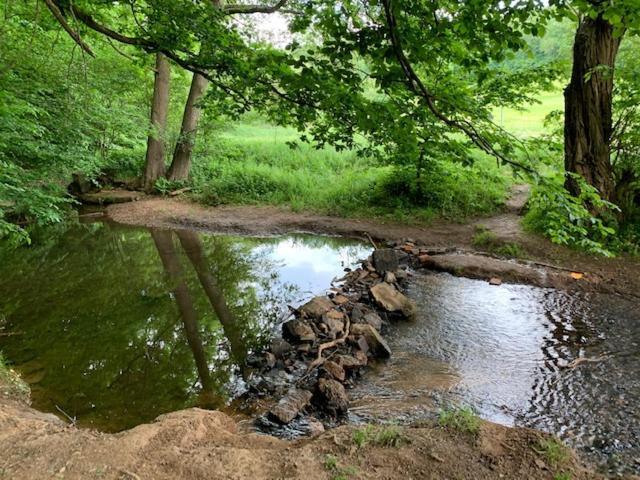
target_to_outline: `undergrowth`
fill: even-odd
[[[444,427],[449,428],[464,433],[475,435],[479,432],[481,423],[480,419],[470,407],[454,407],[439,411],[439,424]]]

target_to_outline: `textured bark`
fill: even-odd
[[[194,73],[184,111],[180,135],[174,151],[173,160],[167,175],[168,180],[185,180],[189,175],[192,153],[195,141],[198,123],[200,116],[201,110],[197,105],[198,101],[202,98],[208,84],[208,80],[200,74]]]
[[[612,132],[612,108],[613,68],[622,37],[614,37],[612,25],[600,17],[595,19],[586,18],[581,21],[576,33],[573,52],[573,64],[571,80],[564,93],[565,99],[565,124],[564,129],[565,171],[582,175],[587,183],[597,188],[603,198],[609,200],[613,199],[615,189],[610,154],[610,143]],[[568,176],[565,185],[571,194],[578,195],[580,190],[576,180]],[[593,71],[598,66],[605,66],[610,68],[609,72]]]
[[[143,188],[148,191],[152,189],[157,179],[164,175],[165,168],[164,161],[165,152],[164,145],[164,136],[166,131],[169,100],[170,67],[167,58],[159,52],[156,56],[156,66],[154,87],[151,116],[152,131],[148,137],[145,168],[143,179]]]
[[[188,344],[192,352],[202,387],[200,405],[209,408],[220,407],[224,402],[216,392],[208,365],[206,352],[203,345],[198,326],[198,316],[188,289],[181,264],[175,250],[171,231],[151,229],[151,234],[157,249],[167,276],[171,283]]]

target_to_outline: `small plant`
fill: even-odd
[[[354,430],[352,434],[352,441],[358,448],[362,448],[368,444],[383,447],[397,447],[407,440],[403,435],[401,429],[395,425],[382,426],[377,428],[371,425],[368,425],[361,429]]]
[[[351,477],[357,475],[357,469],[351,466],[343,467],[340,466],[336,457],[328,453],[325,458],[324,464],[324,468],[332,474],[332,480],[347,480]]]
[[[10,368],[6,363],[1,353],[0,354],[0,387],[4,387],[11,396],[22,397],[28,396],[30,392],[29,386],[21,379],[19,375]]]
[[[439,416],[439,424],[444,427],[453,429],[463,433],[467,433],[475,435],[479,432],[480,424],[481,424],[480,419],[470,407],[456,407],[449,409],[440,411]]]
[[[562,472],[562,473],[557,474],[554,476],[554,480],[571,480],[571,476],[570,474],[566,472]]]
[[[562,464],[569,458],[569,453],[566,446],[559,440],[553,437],[551,438],[545,439],[538,442],[537,448],[533,449],[545,458],[550,465],[555,466]]]
[[[516,243],[505,242],[500,239],[492,232],[482,225],[478,225],[475,230],[477,230],[472,240],[473,247],[484,249],[489,252],[502,256],[516,258],[522,258],[526,256],[526,254],[522,247]]]
[[[477,226],[475,234],[472,241],[473,246],[477,248],[491,248],[498,244],[499,241],[495,234],[483,226]]]

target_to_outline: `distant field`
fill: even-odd
[[[543,92],[539,97],[540,103],[533,104],[520,111],[515,109],[499,108],[494,110],[494,121],[499,125],[515,135],[526,137],[536,136],[545,132],[544,119],[551,111],[563,109],[563,95],[561,90],[552,92]]]

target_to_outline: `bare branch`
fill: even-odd
[[[79,46],[87,53],[93,57],[95,57],[94,53],[89,46],[89,45],[84,42],[77,31],[73,30],[67,22],[64,16],[56,4],[53,0],[44,0],[46,5],[51,12],[54,17],[62,27],[75,42]]]

